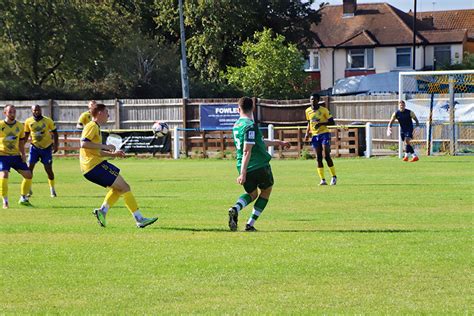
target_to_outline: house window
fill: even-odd
[[[309,54],[309,58],[307,61],[306,59],[305,68],[308,71],[316,70],[319,71],[320,69],[320,64],[319,59],[320,61],[319,55],[319,51],[310,51]]]
[[[434,60],[436,61],[436,65],[437,67],[451,64],[451,47],[448,45],[444,45],[440,46],[435,46],[434,49]]]
[[[411,49],[410,47],[408,48],[396,48],[396,67],[399,68],[410,68],[411,66]]]
[[[360,49],[349,49],[347,52],[347,68],[350,69],[364,69],[373,68],[374,66],[373,62],[374,52],[372,48],[362,49],[364,48]]]

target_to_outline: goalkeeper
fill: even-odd
[[[418,156],[417,156],[411,143],[413,136],[414,132],[417,133],[419,129],[419,122],[414,112],[406,108],[405,102],[403,100],[399,102],[399,110],[393,113],[387,128],[387,134],[389,137],[392,133],[391,127],[396,118],[398,120],[400,127],[400,132],[401,138],[405,145],[405,153],[402,161],[409,161],[409,156],[411,153],[412,157],[411,162],[415,162],[419,160]],[[416,127],[414,131],[413,124],[413,119],[416,123]]]

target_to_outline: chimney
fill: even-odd
[[[343,17],[351,17],[355,15],[357,8],[357,0],[343,0]]]

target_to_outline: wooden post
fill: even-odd
[[[202,148],[203,158],[206,158],[207,156],[207,149],[206,134],[205,130],[203,130],[201,131],[202,135],[203,146]]]
[[[302,148],[303,147],[302,144],[302,138],[301,140],[302,136],[301,129],[299,128],[297,128],[297,142],[298,156],[301,156]]]
[[[117,99],[115,99],[115,129],[120,129],[121,127],[120,109],[120,101]]]
[[[261,109],[258,103],[258,99],[255,97],[253,97],[252,100],[254,106],[255,122],[256,123],[258,124],[260,122],[261,118]]]
[[[63,155],[66,155],[67,142],[67,133],[65,132],[63,132],[63,136],[64,140],[63,142],[64,146]]]
[[[222,130],[219,132],[220,140],[220,146],[221,154],[221,158],[224,158],[225,156],[224,152],[225,148],[225,137],[224,139],[225,135],[224,132]]]
[[[279,131],[279,140],[281,140],[281,142],[284,138],[284,131],[285,130],[281,129]],[[279,158],[281,159],[283,156],[283,150],[282,146],[278,146],[279,148]]]

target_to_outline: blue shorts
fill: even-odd
[[[317,147],[322,145],[329,146],[331,145],[331,133],[329,132],[325,133],[324,133],[313,136],[311,142],[313,148],[317,148]]]
[[[20,155],[15,155],[17,156],[0,156],[0,171],[8,171],[12,168],[18,171],[19,170],[29,170],[28,166],[27,165],[22,159]]]
[[[110,187],[114,182],[119,175],[120,169],[112,164],[106,161],[102,161],[90,171],[84,174],[84,177],[88,180],[94,183],[104,187]]]
[[[31,166],[31,164],[35,164],[40,160],[45,165],[51,165],[52,163],[52,146],[50,146],[44,149],[39,148],[33,145],[31,145],[29,153],[29,157],[28,162]]]
[[[405,138],[408,138],[413,139],[413,130],[403,131],[402,129],[401,133],[401,137],[402,141],[405,141]]]

